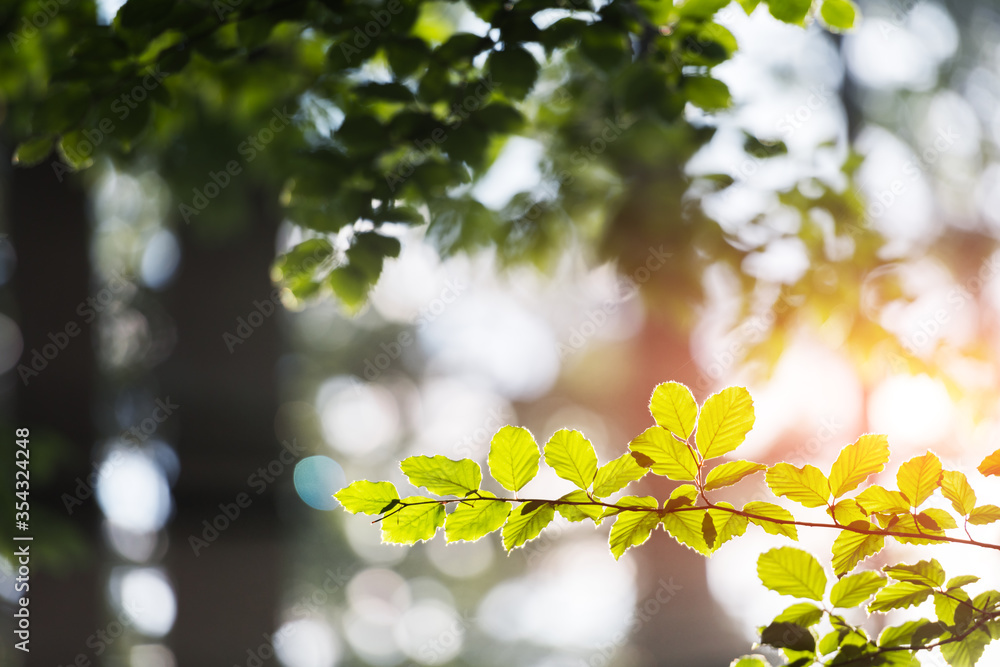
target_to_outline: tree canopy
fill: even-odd
[[[220,236],[241,226],[249,188],[264,188],[308,239],[276,262],[275,275],[297,300],[332,291],[349,309],[359,308],[387,258],[399,253],[392,226],[428,223],[427,232],[444,255],[489,246],[507,263],[528,261],[547,266],[571,238],[582,240],[629,272],[645,263],[651,247],[668,247],[673,259],[649,289],[680,314],[699,294],[703,269],[718,262],[735,268],[754,250],[703,212],[697,196],[732,184],[730,174],[687,174],[688,160],[713,139],[715,117],[732,103],[727,86],[711,74],[714,67],[732,58],[738,47],[732,33],[715,20],[720,11],[741,11],[727,0],[574,2],[563,0],[452,3],[397,0],[377,2],[230,0],[170,2],[130,0],[107,25],[98,22],[96,3],[9,2],[0,21],[11,48],[0,51],[0,93],[6,100],[8,133],[20,142],[13,159],[24,166],[48,160],[60,176],[89,167],[101,155],[136,168],[155,168],[171,185],[175,219],[203,236]],[[782,202],[799,213],[812,268],[802,283],[814,283],[831,270],[849,275],[873,264],[878,237],[864,225],[862,205],[849,185],[809,176],[781,195]],[[485,206],[472,191],[510,137],[525,136],[544,145],[540,182],[498,209]],[[791,24],[819,23],[834,32],[852,27],[857,13],[850,0],[741,2],[747,14],[763,3],[774,17]],[[847,261],[834,261],[813,213],[825,209],[854,247]],[[746,136],[746,151],[756,159],[783,153],[780,138]],[[845,280],[843,290],[826,291],[832,303],[855,299],[856,280]],[[844,145],[837,151],[848,180],[858,163]]]

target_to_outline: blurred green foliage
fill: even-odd
[[[287,218],[306,229],[307,238],[344,241],[323,246],[324,255],[300,271],[302,248],[279,260],[275,274],[298,300],[331,291],[350,309],[361,307],[386,258],[398,253],[392,226],[424,224],[443,255],[493,246],[504,263],[527,262],[548,266],[571,239],[582,239],[627,270],[644,262],[650,246],[667,245],[675,258],[650,290],[680,315],[698,300],[701,272],[715,261],[738,267],[751,249],[739,246],[687,196],[695,182],[683,172],[686,162],[715,134],[711,125],[690,110],[698,107],[710,116],[732,104],[727,86],[711,75],[713,67],[730,59],[738,47],[732,33],[714,20],[729,0],[691,0],[677,4],[648,0],[519,0],[345,2],[340,0],[187,0],[179,2],[129,0],[109,25],[99,25],[95,3],[23,0],[0,9],[0,27],[8,42],[0,48],[0,103],[7,135],[20,142],[13,160],[30,165],[48,160],[59,175],[89,167],[98,156],[159,171],[172,188],[178,219],[206,238],[224,238],[246,224],[249,188],[262,189],[281,201]],[[471,195],[471,186],[488,170],[508,138],[518,133],[545,146],[541,188],[515,196],[503,210],[491,210]],[[825,207],[858,240],[858,264],[868,263],[876,240],[860,224],[861,209],[850,188],[834,193],[821,184],[821,196],[787,193],[788,202],[803,212],[802,232],[819,272],[826,263],[822,236],[813,230],[805,211]],[[815,19],[835,30],[850,28],[856,15],[849,0],[826,0],[822,3],[772,0],[767,7],[776,18],[798,25]],[[740,0],[748,14],[760,3]],[[723,178],[711,180],[712,189],[726,186]],[[479,22],[476,35],[461,29]]]

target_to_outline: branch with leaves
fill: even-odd
[[[385,543],[410,544],[430,539],[443,527],[447,542],[478,540],[499,529],[508,552],[536,538],[558,513],[570,522],[613,520],[608,544],[616,560],[629,548],[643,544],[659,525],[682,545],[708,556],[755,524],[770,534],[798,539],[798,528],[825,528],[839,531],[832,548],[832,568],[838,579],[827,593],[827,577],[818,559],[795,547],[774,548],[758,557],[758,576],[765,587],[785,595],[826,604],[796,602],[761,630],[761,643],[782,649],[791,665],[919,665],[916,654],[938,648],[952,667],[974,666],[989,642],[1000,637],[1000,591],[989,590],[972,597],[964,588],[979,581],[977,576],[961,575],[948,579],[936,559],[849,574],[864,560],[882,551],[888,537],[902,544],[933,545],[947,542],[1000,551],[1000,545],[974,539],[971,527],[1000,522],[1000,506],[977,503],[977,497],[964,472],[946,470],[932,451],[901,464],[895,490],[868,483],[869,477],[883,471],[890,458],[887,436],[867,434],[843,448],[828,475],[815,466],[735,460],[716,462],[742,445],[755,420],[752,398],[744,387],[729,387],[709,397],[700,408],[687,386],[671,381],[655,387],[648,407],[656,423],[633,439],[623,455],[600,466],[594,447],[578,430],[557,430],[540,451],[532,434],[522,427],[504,426],[493,437],[487,462],[492,479],[513,495],[499,496],[482,488],[483,473],[473,459],[452,460],[442,456],[412,456],[399,464],[410,483],[436,496],[401,496],[390,482],[356,481],[334,495],[348,512],[377,516]],[[775,502],[751,501],[739,508],[711,497],[712,492],[733,485],[761,471],[774,495],[810,508],[825,508],[829,521],[805,521]],[[869,613],[916,606],[932,597],[937,617],[886,628],[876,639],[846,621],[837,610],[867,604]],[[577,488],[557,499],[524,498],[517,495],[538,473],[542,453],[546,464]],[[611,498],[650,473],[681,483],[666,499],[633,495]],[[1000,449],[981,462],[978,471],[987,476],[1000,475]],[[747,655],[733,663],[735,667],[766,667],[765,658]],[[937,491],[950,502],[954,512],[926,505]],[[825,616],[832,630],[820,637],[816,626]]]

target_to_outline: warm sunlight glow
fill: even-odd
[[[955,406],[942,383],[925,375],[915,376],[894,376],[882,383],[873,391],[869,401],[869,420],[872,431],[887,434],[893,444],[909,447],[928,447],[944,438],[951,430],[955,417]]]

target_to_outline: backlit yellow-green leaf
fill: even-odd
[[[743,535],[748,527],[748,519],[742,515],[720,509],[711,509],[707,511],[714,524],[715,540],[712,546],[714,551],[731,539]],[[717,503],[720,508],[734,508],[731,504],[724,502]]]
[[[399,495],[394,485],[388,482],[373,482],[365,480],[358,480],[334,494],[334,496],[346,510],[353,514],[362,513],[370,515],[382,514],[390,503],[399,500]]]
[[[848,608],[858,606],[887,584],[887,579],[875,572],[868,571],[842,577],[831,589],[830,600],[835,607]]]
[[[930,451],[921,456],[915,457],[902,464],[897,474],[897,484],[900,491],[913,508],[919,507],[934,491],[939,486],[942,473],[941,463],[937,456]]]
[[[757,562],[757,571],[759,579],[765,587],[781,594],[823,601],[827,580],[826,575],[816,558],[807,552],[793,547],[781,547],[767,551],[759,556]]]
[[[697,422],[696,442],[698,450],[705,460],[721,456],[737,448],[743,441],[753,426],[755,419],[753,403],[748,391],[742,387],[729,387],[709,397],[705,402]]]
[[[973,667],[978,664],[987,646],[992,640],[991,635],[983,628],[977,628],[962,638],[950,643],[944,643],[950,638],[955,637],[949,632],[944,633],[941,638],[942,642],[941,649],[942,656],[951,667]]]
[[[957,527],[957,523],[954,518],[945,510],[938,508],[928,508],[917,514],[917,520],[920,525],[925,528],[936,531],[941,531],[949,529],[953,529]]]
[[[744,504],[743,511],[751,515],[748,520],[761,527],[768,533],[776,535],[781,534],[797,541],[797,527],[791,523],[780,523],[772,520],[792,522],[794,518],[790,512],[781,506],[771,503],[760,501],[754,501]]]
[[[749,461],[738,460],[724,463],[711,470],[706,478],[705,485],[705,490],[708,491],[736,484],[744,478],[761,470],[765,470],[767,466],[763,464]]]
[[[977,468],[982,475],[989,476],[1000,475],[1000,449],[999,449],[988,456],[987,456]]]
[[[770,663],[763,656],[757,655],[751,655],[747,656],[744,656],[732,662],[729,667],[770,667]]]
[[[557,502],[556,509],[563,517],[572,522],[577,522],[589,518],[596,521],[601,515],[605,508],[599,505],[589,504],[566,504],[569,503],[586,503],[591,502],[586,493],[581,490],[575,490],[559,498]]]
[[[838,523],[842,525],[849,525],[855,521],[866,521],[867,517],[865,513],[854,498],[840,500],[833,506],[827,509],[827,513]]]
[[[954,625],[956,622],[956,616],[959,615],[967,620],[970,617],[971,609],[962,603],[971,604],[971,599],[966,591],[961,589],[951,592],[947,595],[943,595],[933,591],[933,604],[939,621],[947,625]]]
[[[473,499],[468,499],[457,504],[455,510],[447,516],[445,523],[445,533],[447,543],[461,540],[470,541],[475,541],[503,526],[511,510],[511,503],[493,500]],[[480,496],[487,498],[495,498],[495,495],[487,491],[479,491]]]
[[[820,15],[827,26],[835,30],[848,30],[854,27],[857,13],[857,8],[851,0],[823,0],[820,10]]]
[[[694,505],[698,496],[698,490],[693,484],[683,484],[673,490],[664,505],[664,509],[673,509],[679,507]]]
[[[876,593],[875,599],[868,607],[868,612],[884,612],[893,609],[899,609],[917,605],[924,602],[933,590],[925,586],[908,582],[900,582],[886,586]]]
[[[488,463],[491,475],[505,488],[515,492],[519,490],[537,474],[540,455],[539,449],[531,433],[522,427],[504,426],[493,437],[488,458]]]
[[[431,499],[419,496],[409,496],[400,501],[403,507],[388,514],[380,523],[382,531],[382,541],[386,543],[403,544],[412,544],[433,538],[436,532],[445,522],[445,507],[439,502],[435,502]]]
[[[992,504],[988,504],[975,508],[970,514],[969,519],[969,523],[976,525],[986,525],[1000,520],[1000,507]]]
[[[950,501],[957,512],[963,516],[968,516],[976,507],[976,494],[969,484],[964,473],[956,471],[943,471],[941,479],[941,486],[942,494]]]
[[[910,644],[916,632],[921,628],[931,623],[929,619],[921,619],[912,621],[897,626],[892,626],[885,628],[879,636],[878,641],[878,646],[883,647],[889,647],[906,645]]]
[[[694,429],[697,416],[697,405],[691,391],[685,385],[675,382],[667,382],[659,385],[653,391],[649,406],[650,411],[657,424],[667,429],[685,441],[690,436]]]
[[[597,456],[592,444],[577,430],[560,429],[553,434],[544,447],[546,463],[553,468],[557,475],[575,484],[583,490],[589,489],[597,470]]]
[[[434,457],[422,456],[414,456],[404,459],[400,464],[400,468],[414,486],[423,487],[434,494],[464,496],[473,491],[478,490],[482,479],[482,474],[479,464],[470,459],[453,460],[439,455]]]
[[[936,559],[918,561],[914,564],[900,564],[882,567],[883,572],[895,580],[935,587],[943,585],[946,577],[944,569]]]
[[[662,522],[665,530],[680,543],[706,556],[711,555],[712,549],[706,542],[703,530],[703,520],[705,516],[705,510],[687,510],[671,513],[663,517]]]
[[[671,479],[679,481],[690,481],[696,479],[698,468],[695,454],[688,445],[678,441],[666,428],[654,426],[647,429],[630,442],[629,447],[630,451],[649,457],[653,462],[650,468],[655,474],[663,475]]]
[[[964,586],[969,584],[979,582],[980,577],[972,575],[959,575],[948,580],[946,584],[946,589],[950,590]]]
[[[860,533],[842,530],[835,540],[832,549],[833,558],[832,562],[834,573],[838,576],[848,573],[859,563],[865,559],[879,552],[884,546],[884,537],[880,535]],[[855,522],[852,527],[875,531],[879,528],[873,524],[862,522]]]
[[[766,480],[769,487],[776,495],[786,497],[807,507],[820,507],[826,505],[830,495],[829,482],[823,473],[814,466],[806,464],[801,469],[784,462],[773,465],[767,472]]]
[[[504,547],[508,552],[523,545],[528,541],[538,536],[544,527],[548,525],[554,517],[554,511],[552,503],[539,503],[527,502],[520,505],[511,511],[502,532]]]
[[[898,491],[886,489],[877,485],[873,485],[860,493],[855,499],[864,510],[869,513],[886,513],[895,514],[908,513],[910,509],[909,503]]]
[[[639,465],[631,454],[627,453],[600,467],[596,474],[592,491],[596,497],[603,498],[611,495],[622,489],[630,483],[643,477],[649,469]]]
[[[783,622],[792,623],[804,627],[809,627],[819,622],[822,618],[824,611],[812,603],[804,602],[791,605],[787,608],[773,620],[776,622]]]
[[[861,436],[856,442],[843,448],[832,467],[829,479],[831,491],[835,499],[855,489],[871,475],[882,471],[889,458],[889,450],[886,436],[867,434]]]
[[[660,517],[656,512],[636,511],[622,511],[616,518],[610,532],[609,540],[611,552],[616,560],[630,547],[639,545],[645,542],[660,521]],[[656,509],[659,505],[657,498],[647,497],[636,498],[629,498],[629,505]]]
[[[895,534],[891,537],[902,544],[932,544],[936,541],[928,538],[937,535],[943,535],[943,531],[931,528],[926,521],[922,525],[916,521],[910,513],[893,517],[894,521],[891,526],[891,531]],[[911,537],[903,536],[907,535]]]

